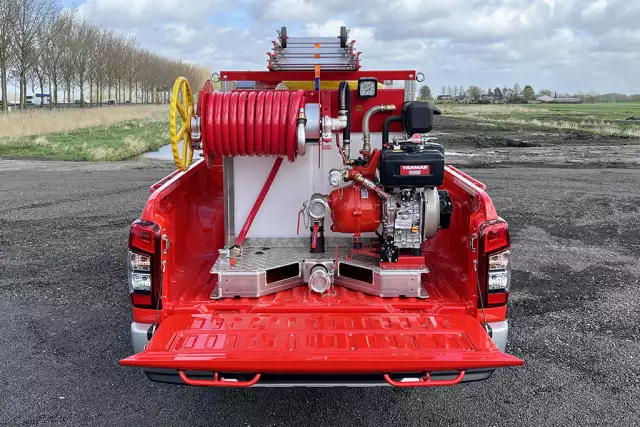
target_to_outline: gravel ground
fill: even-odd
[[[593,134],[553,130],[527,129],[461,118],[441,116],[436,119],[431,137],[447,147],[447,162],[468,167],[494,167],[505,164],[522,166],[539,165],[546,167],[569,167],[578,168],[585,167],[636,168],[640,166],[640,141],[634,138],[602,136]]]
[[[305,425],[520,425],[524,426],[591,425],[638,425],[640,394],[638,358],[640,330],[640,261],[640,171],[629,169],[589,169],[537,168],[466,169],[489,186],[489,192],[503,217],[511,223],[513,245],[514,281],[509,313],[511,326],[508,351],[527,361],[524,367],[501,370],[489,381],[446,388],[407,391],[392,389],[279,389],[223,390],[152,384],[138,370],[120,367],[117,360],[132,353],[129,332],[130,313],[125,264],[128,227],[144,205],[150,185],[172,169],[148,163],[86,164],[76,163],[0,161],[0,337],[0,424],[7,425]]]

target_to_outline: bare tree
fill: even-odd
[[[73,18],[67,25],[66,29],[60,36],[58,40],[61,44],[62,47],[60,69],[60,76],[64,85],[64,100],[69,107],[71,103],[71,91],[72,83],[75,78],[76,68],[75,55],[74,36],[75,26],[76,22]]]
[[[7,87],[8,69],[10,61],[12,58],[12,40],[14,29],[15,15],[16,9],[14,0],[0,0],[0,77],[2,96],[2,111],[7,111],[8,101]]]
[[[0,0],[0,75],[2,86],[3,110],[7,105],[7,84],[10,73],[20,84],[20,103],[24,109],[28,84],[35,93],[38,86],[43,96],[48,85],[50,96],[50,108],[59,103],[58,94],[62,91],[68,104],[72,104],[72,93],[79,91],[80,105],[85,106],[85,90],[89,90],[89,104],[102,104],[104,95],[118,102],[134,102],[155,103],[168,102],[174,79],[181,75],[189,79],[194,88],[199,88],[209,76],[209,71],[199,66],[169,59],[139,47],[135,39],[110,30],[103,29],[77,17],[74,10],[59,11],[59,0]]]
[[[20,102],[21,108],[26,108],[26,102],[27,74],[38,59],[37,50],[37,38],[41,28],[49,21],[54,19],[58,9],[58,4],[57,0],[13,0],[16,2],[15,25],[15,30],[12,43],[15,54],[13,60],[15,68],[19,76],[20,84]]]
[[[88,78],[89,66],[91,58],[90,54],[97,37],[97,32],[96,28],[86,21],[76,22],[74,26],[73,40],[72,43],[73,47],[76,76],[80,91],[80,102],[82,107],[84,107],[84,88]]]
[[[44,63],[50,86],[50,109],[54,104],[58,105],[58,90],[60,78],[62,71],[63,56],[65,52],[65,44],[68,34],[71,30],[73,20],[73,16],[71,12],[66,12],[56,17],[50,28],[50,36],[46,45],[41,49],[42,55],[41,59]]]

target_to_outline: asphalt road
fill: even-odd
[[[276,389],[224,390],[152,384],[138,370],[120,367],[117,360],[131,353],[129,330],[130,314],[125,265],[128,225],[139,214],[148,194],[147,186],[168,173],[169,167],[136,166],[128,163],[100,164],[0,161],[0,425],[110,425],[114,426],[209,425],[297,425],[302,426],[331,425],[520,425],[524,426],[567,425],[638,425],[640,410],[640,304],[640,171],[629,169],[512,168],[468,170],[489,185],[489,192],[503,217],[510,222],[513,243],[514,281],[509,313],[511,324],[509,351],[527,361],[524,367],[500,371],[489,381],[446,388],[407,391],[388,388],[368,389]]]

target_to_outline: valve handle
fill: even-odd
[[[311,245],[312,249],[315,249],[317,245],[319,227],[317,223],[314,223],[313,227],[312,240]]]
[[[301,216],[305,209],[304,208],[300,210],[298,214],[297,229],[297,230],[296,234],[299,235],[300,227]]]

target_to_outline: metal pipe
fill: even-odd
[[[415,101],[416,99],[416,82],[415,78],[416,77],[410,76],[414,78],[410,80],[405,80],[404,97],[404,101],[406,102]]]
[[[227,248],[234,244],[235,238],[235,233],[234,210],[235,205],[234,190],[234,161],[232,157],[222,157],[223,173],[224,201],[225,234],[225,245]],[[222,92],[230,92],[233,88],[232,81],[221,81],[221,88]]]
[[[267,178],[242,228],[234,245],[240,246],[242,245],[249,230],[270,188],[279,170],[283,160],[283,157],[278,157],[274,163],[270,173]]]
[[[397,122],[401,122],[402,120],[402,116],[389,116],[384,120],[382,132],[382,143],[383,147],[388,144],[389,140],[389,128],[391,124]]]
[[[229,247],[234,244],[235,236],[234,209],[234,189],[233,185],[234,179],[234,165],[232,157],[223,157],[222,161],[223,167],[224,206],[225,220],[225,246]]]
[[[390,104],[388,105],[382,104],[371,108],[365,113],[362,124],[363,142],[363,146],[362,150],[365,152],[371,152],[370,137],[370,131],[369,124],[371,117],[375,114],[379,112],[394,112],[396,108],[395,105]]]

